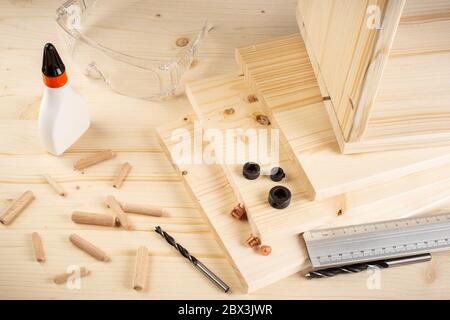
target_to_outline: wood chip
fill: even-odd
[[[136,253],[135,270],[133,281],[133,288],[138,291],[141,291],[145,289],[147,281],[148,269],[148,264],[149,260],[148,255],[148,249],[145,247],[139,247]]]
[[[44,178],[47,182],[54,190],[57,194],[63,197],[67,194],[61,185],[56,182],[50,175],[43,175]]]
[[[119,189],[122,187],[124,181],[128,175],[132,168],[132,166],[127,162],[123,164],[122,165],[118,174],[113,183],[113,187]]]
[[[81,159],[77,160],[73,165],[75,170],[82,170],[91,166],[107,160],[111,159],[115,157],[115,153],[111,150],[106,150],[104,151],[98,152]]]
[[[36,261],[41,262],[45,262],[46,258],[45,257],[45,253],[41,236],[37,232],[33,232],[32,235],[32,242],[34,250],[35,256]]]
[[[108,255],[102,250],[93,244],[86,240],[75,234],[71,234],[68,239],[77,247],[91,256],[100,261],[106,262],[110,261],[110,259]]]
[[[3,214],[0,219],[0,222],[5,225],[8,225],[12,223],[20,214],[35,198],[34,194],[30,191],[26,191],[17,199],[10,204],[5,210]]]

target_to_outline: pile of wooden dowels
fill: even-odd
[[[114,214],[109,214],[75,211],[71,214],[72,221],[78,224],[84,224],[109,227],[121,227],[127,230],[132,230],[131,224],[128,218],[128,214],[137,214],[158,217],[166,215],[165,210],[156,206],[136,204],[125,202],[119,202],[114,196],[110,195],[106,197],[106,206],[112,210]],[[36,198],[32,191],[26,191],[18,198],[11,203],[0,217],[0,223],[6,225],[10,225]],[[136,290],[144,290],[147,278],[148,260],[149,253],[147,248],[143,246],[137,249],[136,254],[135,274],[133,280],[133,288]],[[74,246],[88,254],[99,261],[107,262],[111,260],[107,253],[91,242],[76,234],[71,234],[68,239]],[[110,159],[114,158],[116,154],[111,150],[105,150],[79,160],[74,163],[74,170],[83,170],[91,166]],[[33,231],[31,238],[36,261],[43,263],[46,261],[46,257],[42,238],[39,233]],[[120,166],[117,175],[113,182],[112,187],[119,189],[122,187],[132,167],[127,161]],[[54,178],[49,175],[43,175],[45,180],[57,194],[63,197],[67,196],[67,192],[64,189]],[[59,284],[66,283],[70,277],[74,275],[74,272],[67,272],[56,276],[53,280],[55,284]],[[89,275],[90,271],[85,267],[81,267],[77,276],[83,277]]]

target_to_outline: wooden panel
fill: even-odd
[[[374,184],[391,180],[441,164],[448,163],[450,159],[450,147],[428,148],[425,153],[422,149],[398,150],[380,153],[372,153],[349,155],[341,154],[323,103],[318,92],[318,85],[314,78],[306,76],[312,73],[312,68],[309,60],[299,58],[302,52],[306,55],[304,43],[299,35],[293,35],[289,37],[284,37],[242,48],[237,50],[237,59],[246,75],[247,81],[258,93],[268,112],[273,115],[273,119],[283,131],[298,160],[306,174],[316,194],[316,198],[320,199],[353,191]],[[289,47],[284,44],[288,38],[291,43]],[[313,104],[314,99],[319,102]],[[282,93],[282,99],[278,98]]]
[[[241,280],[247,293],[268,285],[303,269],[308,266],[308,256],[302,241],[298,235],[293,234],[284,236],[275,241],[271,242],[272,252],[269,256],[263,256],[245,245],[245,241],[252,232],[248,222],[234,219],[230,214],[231,209],[240,202],[239,198],[233,190],[228,181],[225,174],[220,165],[183,164],[175,165],[178,169],[193,197],[197,201],[205,217],[219,242],[227,253]],[[193,138],[194,126],[191,118],[187,121],[180,120],[158,128],[162,142],[169,157],[178,140],[171,137],[174,130],[184,129],[191,133]]]
[[[411,0],[406,3],[404,15],[402,17],[382,80],[374,107],[363,140],[375,140],[395,137],[407,139],[412,136],[430,136],[430,140],[441,137],[450,140],[450,14],[450,0],[433,1]]]
[[[332,101],[334,110],[329,117],[335,117],[345,141],[359,141],[365,129],[376,92],[402,10],[405,1],[370,0],[366,1],[338,0],[317,1],[311,0],[298,0],[297,18],[300,29],[308,44],[309,54],[316,67],[315,71]],[[380,26],[372,24],[379,19]]]
[[[325,225],[332,226],[386,219],[411,215],[421,212],[442,202],[450,199],[450,195],[447,190],[450,186],[450,179],[446,173],[450,173],[450,166],[441,167],[411,175],[394,181],[323,200],[312,201],[308,199],[307,191],[298,162],[287,152],[290,147],[281,140],[280,153],[280,163],[286,172],[288,177],[281,182],[274,183],[265,175],[254,181],[246,180],[242,175],[242,163],[221,164],[231,185],[244,203],[251,224],[265,241],[269,241]],[[258,100],[249,104],[247,97],[255,92],[245,85],[244,78],[231,74],[196,81],[187,85],[187,94],[196,112],[202,120],[203,128],[221,130],[239,128],[244,130],[264,128],[255,119],[254,115],[263,113],[263,108]],[[289,188],[293,195],[291,205],[283,210],[275,210],[268,205],[267,198],[268,191],[275,185],[283,185]],[[302,113],[303,122],[315,114]],[[292,126],[298,125],[297,119],[294,115]],[[228,115],[225,111],[232,107],[234,112]],[[286,112],[286,118],[292,117],[292,112]],[[277,128],[271,124],[272,130]]]

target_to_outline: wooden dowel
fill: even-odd
[[[69,238],[72,243],[77,247],[91,256],[100,261],[107,262],[110,260],[109,256],[102,250],[93,244],[86,240],[75,234],[71,234]]]
[[[75,271],[71,273],[67,273],[67,272],[56,276],[53,280],[55,284],[61,284],[66,283],[70,276],[74,275],[75,273]],[[90,271],[85,267],[81,267],[79,276],[82,277],[84,277],[90,274]]]
[[[115,198],[114,196],[109,195],[106,199],[106,205],[113,210],[118,217],[119,218],[120,224],[124,229],[131,230],[131,226],[129,222],[128,218],[126,214],[122,208],[120,204]]]
[[[128,175],[132,168],[132,166],[127,162],[123,164],[122,165],[118,174],[113,183],[113,187],[119,189],[120,189],[123,184],[124,181]]]
[[[74,169],[77,170],[82,170],[96,164],[110,159],[114,157],[115,153],[111,150],[106,150],[104,151],[98,152],[94,154],[78,160],[74,163]]]
[[[138,291],[141,291],[145,289],[147,281],[148,267],[148,249],[145,247],[139,247],[136,253],[135,267],[135,271],[133,281],[133,288]]]
[[[154,206],[150,205],[142,205],[123,202],[121,202],[121,205],[124,212],[131,213],[160,217],[164,215],[165,214],[165,210],[159,207]]]
[[[112,215],[106,214],[89,213],[89,212],[74,211],[72,214],[72,221],[78,224],[95,225],[99,226],[114,227],[121,225],[118,217]]]
[[[8,225],[12,223],[18,216],[35,198],[34,194],[30,191],[26,191],[26,192],[22,194],[19,198],[12,202],[5,210],[3,214],[0,219],[0,222],[5,225]]]
[[[55,181],[50,175],[43,175],[44,178],[47,182],[54,190],[57,194],[63,197],[66,196],[66,193],[62,186]]]
[[[33,232],[32,235],[32,242],[34,250],[35,256],[36,261],[41,262],[45,262],[46,258],[45,257],[45,253],[41,236],[37,232]]]

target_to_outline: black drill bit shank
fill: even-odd
[[[210,270],[202,263],[196,258],[190,254],[188,250],[175,241],[174,238],[164,231],[162,229],[160,226],[155,227],[155,231],[159,234],[172,246],[177,249],[180,254],[187,259],[198,269],[203,273],[214,283],[219,287],[226,293],[230,290],[229,286],[226,284]]]

